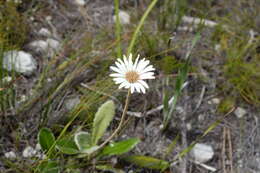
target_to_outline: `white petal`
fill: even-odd
[[[135,85],[136,89],[139,93],[140,91],[145,92],[145,88],[139,83],[135,83]]]
[[[138,65],[140,55],[138,53],[138,55],[133,66],[133,70],[134,68],[136,71],[137,63]]]
[[[136,70],[139,72],[140,72],[144,69],[145,69],[147,65],[148,65],[150,61],[148,60],[142,59],[139,63]]]
[[[131,52],[128,59],[129,69],[130,70],[132,71],[133,69],[133,63],[132,59],[132,55]]]
[[[139,83],[146,88],[149,88],[148,84],[144,81],[142,80],[138,80]]]
[[[148,66],[150,62],[151,61],[147,60],[142,63],[141,64],[137,70],[140,72],[142,72],[147,66],[147,64]]]
[[[124,55],[123,54],[123,59],[125,66],[127,70],[128,72],[129,70],[129,63],[126,56]]]
[[[146,79],[155,79],[154,74],[153,72],[148,72],[140,75],[140,79],[143,79],[141,80]]]
[[[139,87],[144,94],[146,91],[144,86],[140,84],[139,83],[140,86]]]
[[[125,81],[119,85],[119,89],[124,88],[122,87],[129,88],[130,87],[130,83],[129,83],[126,81]]]
[[[123,83],[125,81],[127,81],[123,78],[115,78],[112,80],[114,80],[116,84]]]
[[[122,74],[122,72],[119,68],[112,66],[110,66],[110,69],[114,71]]]
[[[156,69],[152,67],[154,66],[150,65],[148,66],[139,73],[142,74],[147,72],[154,71]]]
[[[119,73],[113,73],[108,76],[115,77],[124,77],[126,75]]]
[[[126,69],[124,65],[119,63],[120,62],[115,62],[116,66],[122,71],[120,72],[124,72],[125,74],[126,70]]]
[[[130,90],[131,88],[131,93],[134,93],[135,88],[133,83],[132,85],[131,83]]]

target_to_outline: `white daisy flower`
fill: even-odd
[[[130,54],[128,58],[124,55],[123,60],[121,59],[117,59],[116,63],[115,61],[115,66],[111,66],[110,69],[116,72],[109,75],[112,77],[116,84],[119,84],[119,89],[124,88],[128,89],[130,88],[132,94],[136,91],[145,93],[145,90],[149,88],[148,84],[143,80],[148,79],[154,79],[154,72],[152,72],[156,69],[151,65],[149,65],[150,61],[144,58],[140,60],[139,59],[140,55],[139,54],[134,62],[132,60],[132,54]]]

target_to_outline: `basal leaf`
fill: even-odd
[[[60,171],[60,169],[57,162],[55,161],[45,161],[43,162],[39,165],[37,169],[39,173],[59,173]]]
[[[54,143],[55,142],[55,138],[53,134],[50,129],[46,128],[42,128],[38,134],[38,141],[41,146],[41,148],[44,150],[42,151],[46,151],[49,150]]]
[[[96,145],[98,142],[98,141],[103,135],[113,118],[115,114],[115,107],[114,102],[110,100],[106,102],[100,107],[95,115],[94,122],[93,121],[92,138],[92,145]]]
[[[77,133],[76,133],[74,137],[74,139],[75,143],[80,151],[82,151],[82,150],[90,148],[92,146],[91,143],[91,135],[87,132],[81,131]]]
[[[112,155],[120,155],[129,151],[139,143],[141,141],[137,138],[132,138],[127,140],[114,143],[112,143],[105,147],[104,148],[101,152],[101,156]]]
[[[168,168],[170,164],[166,161],[158,159],[151,157],[144,156],[140,155],[134,155],[132,156],[128,156],[123,158],[125,161],[130,162],[137,165],[138,166],[146,168],[159,170],[163,171]]]
[[[62,153],[67,154],[78,154],[79,152],[77,145],[75,143],[72,138],[66,137],[68,138],[65,138],[58,140],[56,144],[56,148],[62,152]]]
[[[114,166],[108,165],[97,165],[96,168],[103,171],[109,171],[115,173],[125,173],[123,170],[112,167]]]

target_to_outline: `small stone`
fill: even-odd
[[[8,159],[12,160],[16,159],[16,154],[12,151],[8,152],[3,155]]]
[[[196,161],[200,163],[204,163],[212,159],[214,154],[213,148],[209,145],[208,145],[201,143],[197,143],[192,149],[190,153],[191,155],[194,159]]]
[[[27,98],[26,95],[21,95],[20,98],[21,99],[17,102],[21,102],[19,103],[24,102],[28,99]]]
[[[204,121],[205,117],[205,115],[204,114],[200,114],[198,117],[199,122],[200,121]]]
[[[211,101],[212,103],[218,105],[220,103],[220,99],[218,98],[213,98]]]
[[[222,50],[221,49],[221,45],[220,44],[216,44],[215,46],[215,50],[218,51]]]
[[[42,40],[38,40],[31,42],[29,45],[29,47],[37,52],[45,52],[48,48],[48,43],[46,41]]]
[[[49,47],[56,51],[59,50],[60,46],[60,45],[59,41],[58,41],[50,38],[46,40],[47,43]]]
[[[29,146],[25,148],[22,154],[23,157],[25,158],[29,158],[35,156],[37,152],[35,149],[30,146]]]
[[[80,103],[80,99],[77,97],[75,98],[69,99],[65,102],[65,106],[67,110],[72,110],[74,107]]]
[[[189,130],[189,132],[192,128],[192,127],[191,123],[187,123],[186,126],[187,130]]]
[[[246,110],[240,107],[237,107],[235,111],[236,112],[234,112],[237,117],[237,118],[241,118],[247,113]]]
[[[45,20],[46,18],[46,21],[50,22],[52,20],[52,16],[46,16]]]
[[[38,34],[46,37],[50,37],[51,36],[51,32],[46,28],[41,28],[38,33]]]
[[[3,68],[4,68],[9,71],[15,70],[14,71],[28,75],[29,75],[37,68],[37,64],[35,60],[32,55],[23,51],[14,51],[16,50],[12,51],[4,52],[3,59]]]
[[[75,3],[80,6],[84,6],[86,3],[86,1],[84,0],[75,0]]]
[[[118,14],[119,16],[119,20],[121,24],[130,24],[130,16],[127,12],[120,10]],[[114,22],[116,22],[116,15],[114,15],[113,18]]]

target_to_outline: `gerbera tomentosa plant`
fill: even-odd
[[[141,92],[144,94],[149,87],[147,83],[143,80],[149,79],[153,79],[155,78],[154,73],[155,68],[151,65],[150,66],[150,61],[144,58],[140,60],[139,61],[140,55],[138,55],[134,62],[131,53],[129,56],[123,55],[123,59],[119,59],[115,62],[115,66],[111,66],[110,69],[114,72],[109,76],[113,77],[113,81],[117,84],[119,84],[119,89],[124,88],[128,89],[128,93],[126,99],[125,105],[120,122],[117,128],[113,133],[100,147],[104,146],[115,136],[122,126],[127,110],[129,102],[130,95],[135,92],[135,91],[139,93]]]

